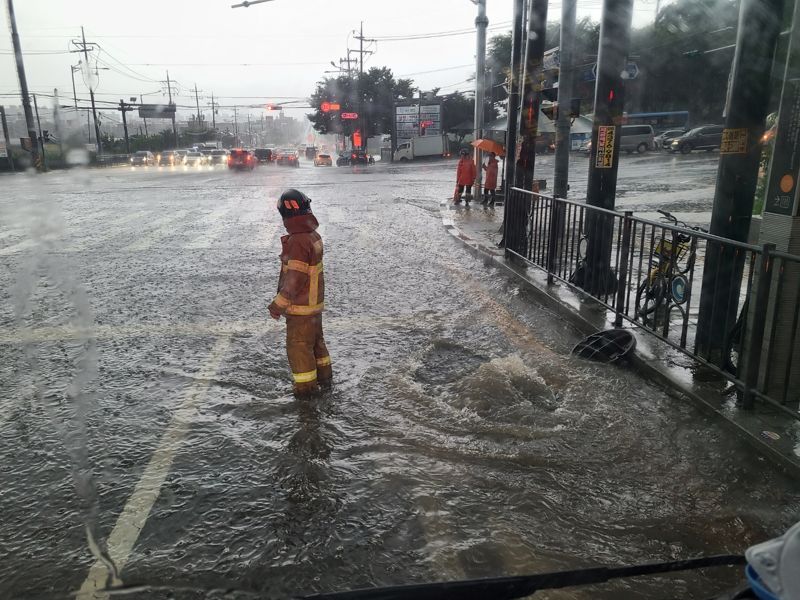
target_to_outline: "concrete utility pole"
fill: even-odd
[[[212,122],[212,126],[215,130],[216,128],[215,113],[216,113],[214,97],[214,95],[212,91],[211,98]]]
[[[485,74],[486,38],[489,21],[486,12],[486,0],[472,0],[477,4],[478,14],[475,20],[476,30],[476,77],[474,121],[474,139],[477,140],[483,137],[485,106],[485,85],[486,79]],[[475,197],[480,199],[482,180],[482,152],[476,147],[474,157],[476,166],[475,191]]]
[[[536,155],[536,140],[538,136],[538,127],[541,99],[543,68],[543,57],[545,49],[546,25],[548,4],[547,0],[532,0],[529,5],[529,15],[527,21],[527,36],[523,88],[521,122],[520,126],[522,143],[519,167],[516,172],[515,185],[524,189],[533,190],[533,185]]]
[[[147,119],[143,117],[144,128],[145,132],[145,136],[149,137],[149,135],[147,125]],[[140,103],[143,104],[143,95],[140,94]],[[125,113],[123,111],[123,118],[124,120],[124,115]]]
[[[174,141],[174,145],[177,150],[179,143],[177,130],[176,123],[176,113],[172,111],[172,116],[171,118],[173,131]],[[171,83],[168,71],[166,71],[166,81],[168,92],[169,102],[171,106],[173,104],[172,95]]]
[[[20,42],[16,24],[13,0],[7,0],[7,5],[12,38],[12,45],[14,50],[22,100],[28,134],[30,141],[32,163],[37,170],[41,170],[41,159],[39,155],[37,137],[31,107]]]
[[[761,152],[761,143],[769,101],[771,83],[770,78],[783,11],[784,0],[742,0],[726,112],[715,195],[710,226],[710,234],[743,242],[747,242],[752,212]],[[737,317],[738,305],[745,255],[736,249],[709,242],[706,252],[695,349],[698,354],[720,366],[725,364],[724,350]]]
[[[601,21],[595,93],[595,105],[587,196],[587,205],[608,209],[614,209],[620,146],[619,133],[624,111],[625,81],[623,77],[626,67],[629,47],[633,0],[604,0]],[[605,294],[616,288],[616,277],[611,268],[613,221],[606,215],[587,210],[585,229],[588,243],[586,275],[582,287],[592,294]]]
[[[557,102],[558,112],[556,126],[556,147],[553,192],[555,197],[566,198],[568,194],[569,159],[571,147],[570,131],[571,127],[571,118],[570,114],[574,87],[574,56],[576,9],[577,0],[562,0],[562,8],[560,30],[559,55],[558,95]]]
[[[13,155],[10,144],[9,134],[5,111],[4,107],[0,105],[0,123],[2,126],[5,143],[6,147],[7,157],[11,171],[14,172],[15,168],[13,160]]]
[[[198,131],[200,131],[201,116],[198,91],[196,83],[195,84],[194,88],[196,100],[197,114],[197,123]]]
[[[126,149],[126,153],[130,154],[129,136],[126,117],[126,112],[133,110],[133,108],[125,103],[123,99],[120,99],[120,105],[118,109],[121,113],[124,132],[124,136]]]
[[[77,114],[78,109],[77,100],[76,88],[75,83],[74,74],[76,70],[80,70],[80,66],[74,66],[70,65],[71,72],[71,76],[73,93],[74,105]]]
[[[47,171],[47,164],[45,151],[44,144],[44,139],[42,135],[41,123],[40,121],[37,101],[35,93],[33,99],[35,112],[38,130],[38,139],[37,144],[41,151],[41,162],[43,171]]]
[[[524,243],[527,212],[527,206],[521,202],[512,202],[511,189],[515,182],[518,116],[521,82],[521,54],[523,38],[523,0],[514,0],[512,40],[511,73],[509,77],[509,90],[508,97],[505,172],[503,240],[499,244],[506,247],[506,257],[510,256],[509,249],[518,252],[522,249],[520,244]]]
[[[102,143],[101,143],[99,126],[97,116],[95,98],[92,84],[88,85],[90,94],[90,98],[95,131],[96,147],[98,156],[102,155]],[[86,66],[87,73],[90,73],[90,67],[88,55],[88,46],[85,38],[85,34],[83,26],[81,28],[81,42],[79,43],[73,40],[73,46],[80,47],[75,51],[83,53]]]

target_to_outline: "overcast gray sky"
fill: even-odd
[[[248,104],[306,98],[331,64],[359,45],[351,34],[363,19],[365,36],[380,40],[366,46],[375,53],[365,58],[365,66],[389,66],[397,76],[411,76],[422,90],[440,86],[445,91],[472,89],[473,84],[466,81],[474,71],[474,20],[477,8],[468,0],[278,0],[246,8],[230,9],[235,0],[138,0],[134,2],[103,0],[14,0],[29,86],[33,93],[52,93],[54,87],[66,98],[73,96],[69,65],[78,63],[79,55],[68,53],[71,39],[79,38],[81,24],[85,27],[87,41],[97,42],[99,64],[112,70],[101,70],[97,98],[114,102],[144,93],[146,101],[158,102],[166,98],[161,81],[166,78],[166,69],[180,87],[178,104],[194,104],[193,88],[195,83],[201,91],[201,106],[210,102],[212,92],[223,104]],[[6,95],[19,93],[6,11],[0,11],[0,95],[2,104],[19,104],[19,99]],[[508,31],[512,14],[512,0],[487,0],[490,34]],[[656,0],[636,0],[634,22],[642,25],[653,18]],[[470,29],[467,35],[393,41],[385,38]],[[578,0],[578,15],[599,19],[600,0]],[[560,2],[552,0],[549,7],[551,21],[560,19]],[[80,74],[75,74],[79,97],[88,95]],[[288,112],[298,118],[309,109]],[[254,109],[252,115],[264,114]]]

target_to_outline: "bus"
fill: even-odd
[[[689,111],[671,111],[669,112],[660,112],[636,113],[626,114],[623,118],[623,123],[629,125],[651,125],[656,134],[669,129],[688,129],[689,121]]]

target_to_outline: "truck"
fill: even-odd
[[[450,156],[449,149],[448,139],[446,135],[440,135],[436,136],[421,136],[401,141],[394,154],[393,160],[396,161],[404,162],[421,158],[446,157]]]

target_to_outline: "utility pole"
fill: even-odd
[[[778,39],[783,11],[784,0],[742,0],[725,117],[714,201],[710,225],[710,234],[742,242],[747,241],[752,213],[762,146],[760,140],[763,135],[771,88],[770,76]],[[705,260],[696,339],[696,353],[721,367],[725,364],[724,350],[737,317],[739,295],[746,255],[737,248],[709,241]]]
[[[361,20],[359,34],[356,38],[359,40],[359,61],[358,100],[359,128],[362,148],[366,148],[368,133],[368,121],[364,112],[362,87],[364,59],[364,54],[371,54],[372,52],[368,50],[364,51],[364,41],[373,41],[375,40],[365,38],[363,32],[363,22]],[[349,50],[348,52],[348,67],[349,65]]]
[[[53,115],[53,122],[55,134],[59,150],[59,157],[62,162],[65,160],[63,148],[62,135],[60,124],[59,106],[60,105],[58,89],[54,87],[53,94],[53,100],[54,104]]]
[[[126,116],[126,112],[133,110],[133,108],[125,103],[123,99],[120,99],[120,105],[118,109],[121,112],[124,132],[124,136],[126,149],[126,153],[130,154],[129,136],[128,131]]]
[[[212,125],[213,129],[216,129],[215,113],[216,111],[215,106],[214,95],[212,91],[211,98],[212,120]]]
[[[478,8],[478,14],[475,20],[476,30],[476,79],[474,122],[474,139],[477,140],[483,137],[485,106],[485,72],[486,34],[489,21],[486,15],[486,0],[476,0]],[[475,196],[478,200],[481,195],[482,173],[482,154],[479,148],[475,148],[475,163],[477,167],[475,181]]]
[[[252,146],[252,138],[251,121],[250,114],[248,110],[247,118],[248,140],[248,144]]]
[[[196,83],[194,89],[196,98],[197,116],[197,123],[198,131],[200,131],[200,126],[201,120],[200,122],[201,117],[199,101],[198,91]]]
[[[10,168],[12,172],[15,170],[13,159],[13,154],[11,148],[8,128],[4,106],[0,106],[0,123],[2,126],[6,149],[7,155],[7,159],[9,163]]]
[[[569,159],[571,147],[570,131],[571,127],[571,109],[574,84],[574,54],[576,11],[577,0],[562,0],[562,6],[560,30],[558,91],[557,104],[558,112],[556,124],[556,152],[555,156],[553,192],[555,197],[562,198],[567,198],[568,193]]]
[[[520,126],[522,141],[520,164],[515,176],[517,187],[533,191],[533,185],[536,155],[536,140],[538,136],[538,127],[540,110],[543,68],[543,58],[545,47],[547,12],[547,0],[532,0],[529,4],[529,13],[527,21],[527,33],[525,47],[525,68],[523,80],[522,110]]]
[[[509,89],[508,98],[505,171],[504,208],[503,239],[499,244],[506,248],[506,256],[510,257],[510,250],[517,252],[521,249],[520,244],[524,244],[527,214],[527,199],[516,198],[513,202],[511,190],[515,180],[518,119],[518,112],[521,82],[520,77],[523,35],[523,0],[514,0],[512,40],[511,72],[509,76]]]
[[[145,136],[149,137],[149,135],[147,125],[147,119],[143,117]],[[143,104],[143,95],[140,94],[140,103]],[[123,124],[125,120],[125,113],[123,110]]]
[[[33,95],[33,99],[36,119],[38,130],[38,138],[37,145],[41,151],[42,169],[43,171],[47,171],[47,164],[44,143],[44,138],[42,134],[41,124],[39,116],[38,105],[35,93]]]
[[[238,108],[235,104],[233,108],[234,110],[234,127],[235,145],[239,147],[238,128]]]
[[[174,145],[177,150],[179,144],[176,123],[176,112],[172,110],[172,118],[171,116],[173,132],[174,140]],[[169,101],[170,105],[173,105],[171,83],[168,71],[167,69],[166,74],[166,81],[168,92]]]
[[[74,75],[75,71],[80,69],[80,67],[71,65],[70,67],[71,71],[71,76],[73,93],[74,105],[77,114],[78,109],[76,89]]]
[[[100,137],[100,132],[97,117],[95,98],[93,88],[90,80],[87,84],[89,88],[92,111],[93,116],[97,151],[99,157],[102,153],[102,145]],[[83,26],[81,28],[81,42],[74,40],[71,42],[76,49],[71,52],[82,52],[84,56],[86,72],[90,74],[90,68],[88,51],[88,46],[93,44],[87,44],[85,38],[85,34]]]
[[[587,196],[587,205],[610,210],[614,210],[620,147],[619,132],[623,117],[625,93],[625,72],[629,47],[633,0],[604,0],[601,20],[595,92],[594,115]],[[616,277],[611,266],[613,221],[607,214],[589,210],[586,214],[585,230],[587,235],[586,275],[582,287],[591,294],[605,294],[617,287]]]
[[[22,100],[25,115],[28,134],[30,140],[31,156],[33,164],[37,170],[41,169],[41,160],[39,156],[37,137],[31,107],[20,42],[16,24],[13,0],[7,0],[7,5],[12,37],[12,45],[14,50]]]

